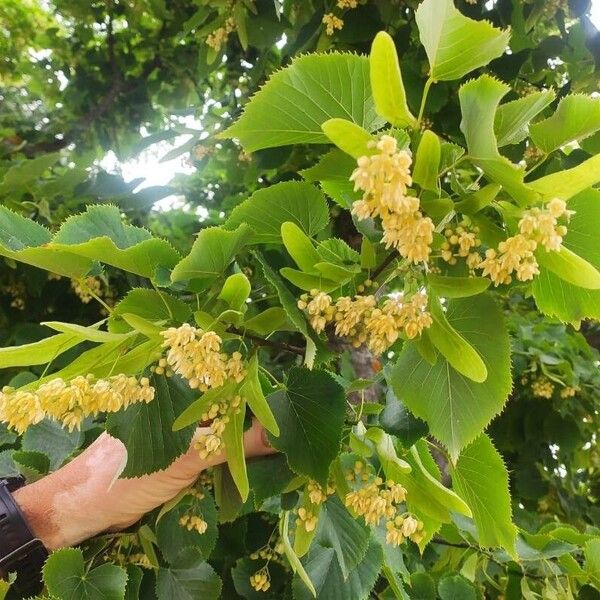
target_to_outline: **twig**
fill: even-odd
[[[497,560],[489,553],[477,547],[465,542],[461,543],[451,542],[442,539],[438,537],[434,537],[431,543],[452,547],[464,549],[472,549],[486,556],[492,562],[505,569],[507,573],[539,580],[545,580],[545,576],[530,574],[523,570],[519,571],[509,568],[503,563]]]
[[[399,253],[395,250],[390,253],[382,263],[373,271],[371,275],[371,279],[376,279],[397,257],[398,259]]]
[[[304,356],[305,352],[305,349],[300,347],[289,344],[285,342],[279,342],[251,334],[231,326],[226,330],[230,333],[236,334],[253,341],[256,345],[261,346],[269,347],[285,351]]]

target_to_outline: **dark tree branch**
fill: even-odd
[[[537,580],[544,581],[547,579],[545,576],[537,575],[509,568],[503,563],[497,560],[489,553],[476,546],[474,546],[465,542],[463,543],[450,542],[438,537],[433,537],[432,543],[454,548],[467,549],[472,549],[483,554],[492,562],[505,569],[506,573],[529,578]]]
[[[390,253],[382,263],[373,271],[371,275],[371,279],[376,279],[394,260],[398,258],[399,253],[395,250]]]

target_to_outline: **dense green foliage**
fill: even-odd
[[[195,488],[129,529],[53,553],[45,567],[45,598],[174,598],[467,599],[600,598],[599,416],[600,219],[600,99],[600,38],[587,17],[588,1],[499,0],[495,2],[366,0],[334,2],[250,0],[104,0],[95,2],[7,0],[0,7],[0,24],[11,33],[0,45],[0,384],[5,386],[0,415],[15,427],[1,429],[0,476],[21,473],[32,481],[64,464],[105,430],[124,442],[129,452],[123,478],[161,470],[184,452],[215,401],[227,403],[222,434],[229,463],[203,475]],[[70,431],[75,415],[43,409],[29,427],[18,427],[6,405],[21,392],[41,390],[57,376],[67,383],[85,374],[104,380],[120,374],[149,378],[155,399],[119,410],[92,411]],[[201,385],[163,350],[164,330],[188,324],[217,334],[231,362],[239,352],[244,368],[240,377],[228,361],[226,381]],[[190,138],[164,156],[191,161],[195,171],[164,186],[136,190],[140,182],[104,172],[97,163],[110,149],[124,162],[155,144],[185,134]],[[240,438],[252,415],[262,422],[280,455],[245,462]],[[381,202],[385,190],[355,172],[357,165],[373,167],[393,155],[402,205]],[[378,520],[352,499],[369,482],[380,496],[400,494]],[[515,238],[521,243],[516,266],[503,273],[497,263]],[[166,211],[152,207],[171,193],[185,199]],[[205,532],[181,525],[192,514],[202,516]],[[380,308],[360,312],[354,303],[367,296]],[[344,330],[348,302],[360,317]],[[269,590],[257,591],[257,572],[269,578]],[[473,234],[462,253],[459,236]],[[552,223],[542,236],[540,218]]]

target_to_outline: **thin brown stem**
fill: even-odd
[[[269,347],[293,353],[302,356],[305,354],[305,349],[300,347],[289,344],[285,342],[281,342],[260,337],[238,329],[232,326],[227,329],[227,331],[236,335],[240,335],[240,336],[250,340],[259,346]]]

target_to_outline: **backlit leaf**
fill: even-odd
[[[320,127],[325,121],[336,117],[350,120],[371,132],[384,124],[383,120],[376,115],[370,87],[368,58],[351,54],[331,53],[327,54],[301,56],[293,61],[291,65],[275,73],[258,93],[249,101],[241,118],[223,133],[223,137],[238,138],[248,153],[259,149],[299,143],[327,143],[328,139]]]
[[[504,31],[495,28],[487,21],[475,21],[464,16],[455,8],[453,0],[425,0],[419,6],[415,15],[421,41],[426,51],[430,66],[430,77],[434,80],[447,80],[458,79],[477,68],[486,65],[505,51],[510,37],[509,29]]]
[[[600,129],[600,99],[584,95],[577,94],[564,97],[560,102],[555,113],[548,118],[534,124],[530,127],[531,137],[536,146],[547,154],[571,142],[585,139]]]
[[[375,37],[371,47],[370,58],[370,80],[377,112],[391,124],[401,128],[415,123],[415,119],[407,106],[406,95],[401,73],[399,61],[394,42],[390,35],[385,32],[379,32]]]
[[[254,232],[251,243],[282,243],[281,236],[281,224],[287,221],[293,222],[309,236],[313,236],[327,226],[329,219],[327,203],[323,194],[314,186],[304,182],[294,181],[278,183],[270,187],[258,190],[234,209],[225,224],[225,229],[233,229],[244,223],[250,226]]]

